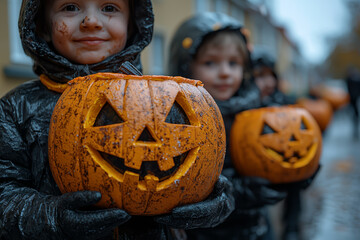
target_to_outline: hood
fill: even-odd
[[[170,45],[170,52],[168,70],[168,75],[190,77],[190,65],[192,60],[203,40],[207,35],[213,33],[225,30],[233,30],[239,33],[246,43],[247,43],[246,37],[241,32],[243,28],[239,21],[227,15],[219,13],[208,12],[199,14],[183,22],[175,34]]]
[[[253,52],[252,53],[252,64],[254,72],[254,77],[256,77],[256,73],[258,73],[262,74],[266,70],[271,72],[276,81],[275,92],[279,91],[279,80],[275,67],[276,63],[276,59],[269,52],[259,49],[255,48]]]
[[[132,35],[127,42],[125,49],[118,53],[113,55],[98,63],[86,65],[73,63],[57,53],[46,41],[37,34],[36,18],[40,7],[40,0],[23,0],[18,23],[20,36],[23,48],[26,54],[31,57],[34,63],[33,69],[36,74],[45,74],[54,81],[63,83],[80,76],[90,75],[99,72],[119,72],[119,67],[124,61],[129,61],[141,71],[140,53],[150,42],[152,38],[154,18],[152,8],[151,0],[131,0],[134,1],[131,15],[134,27]]]

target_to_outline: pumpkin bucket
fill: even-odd
[[[102,73],[74,79],[59,99],[52,116],[49,135],[49,157],[51,170],[56,182],[63,193],[85,190],[100,191],[103,197],[97,205],[104,208],[118,207],[134,215],[156,215],[170,212],[174,207],[204,200],[210,193],[222,170],[225,148],[225,135],[223,122],[220,112],[212,98],[199,81],[191,80],[179,77],[153,76],[140,76],[106,73]]]

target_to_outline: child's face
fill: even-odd
[[[260,89],[261,95],[263,97],[269,96],[275,92],[276,88],[276,80],[274,76],[273,76],[271,72],[268,73],[255,78],[255,82],[259,89]]]
[[[222,101],[227,100],[233,96],[240,86],[243,78],[243,60],[236,44],[228,40],[226,44],[216,45],[210,43],[200,47],[198,54],[192,65],[192,78],[197,79],[202,81],[206,90],[211,94],[213,98]]]
[[[62,55],[73,62],[81,64],[91,64],[99,62],[112,55],[124,49],[127,39],[127,33],[129,17],[129,4],[128,0],[50,0],[47,4],[47,20],[50,24],[50,38],[56,50]]]

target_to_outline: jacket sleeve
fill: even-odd
[[[41,216],[47,216],[57,213],[51,211],[46,203],[48,197],[32,188],[31,173],[31,164],[26,142],[23,138],[19,125],[20,120],[18,119],[20,108],[24,109],[27,107],[19,102],[18,109],[9,98],[5,99],[0,100],[0,193],[0,233],[1,239],[19,239],[26,238],[30,230],[34,236],[40,237],[44,233],[49,233],[53,227],[51,222],[49,222],[49,218],[41,218]],[[49,211],[48,214],[41,214],[45,211]],[[53,237],[47,236],[49,240]]]

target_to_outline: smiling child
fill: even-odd
[[[133,217],[121,209],[95,209],[90,207],[101,199],[101,193],[92,191],[85,191],[69,193],[62,195],[51,174],[48,159],[48,139],[50,119],[55,106],[68,81],[80,76],[84,76],[100,72],[118,72],[121,65],[125,62],[129,62],[141,71],[140,53],[151,41],[153,26],[153,16],[151,0],[23,0],[19,20],[20,36],[25,53],[33,59],[33,69],[41,78],[23,84],[6,94],[0,101],[0,239],[164,239],[172,239],[171,229],[166,223],[168,219],[176,218],[176,221],[169,221],[177,228],[185,227],[192,228],[212,225],[227,217],[233,209],[233,203],[223,188],[230,185],[222,177],[216,185],[213,198],[202,202],[195,207],[207,209],[209,214],[200,219],[191,215],[192,205],[177,208],[175,213],[156,218],[148,217]],[[213,214],[218,216],[215,220]]]

